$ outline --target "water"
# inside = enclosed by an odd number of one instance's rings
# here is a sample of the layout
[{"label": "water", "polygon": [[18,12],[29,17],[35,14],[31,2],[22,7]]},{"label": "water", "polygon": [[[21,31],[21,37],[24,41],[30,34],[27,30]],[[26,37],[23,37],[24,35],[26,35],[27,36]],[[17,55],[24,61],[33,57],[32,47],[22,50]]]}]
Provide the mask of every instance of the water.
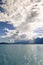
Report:
[{"label": "water", "polygon": [[3,44],[1,45],[0,46],[0,65],[43,65],[43,45],[13,45],[15,44],[10,45],[4,44],[6,45]]}]

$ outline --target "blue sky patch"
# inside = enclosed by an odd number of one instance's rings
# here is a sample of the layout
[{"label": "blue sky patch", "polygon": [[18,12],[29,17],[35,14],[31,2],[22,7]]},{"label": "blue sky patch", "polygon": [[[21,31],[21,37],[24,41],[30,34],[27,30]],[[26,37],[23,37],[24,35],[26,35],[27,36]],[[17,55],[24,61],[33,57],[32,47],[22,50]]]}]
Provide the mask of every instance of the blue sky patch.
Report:
[{"label": "blue sky patch", "polygon": [[3,29],[8,28],[9,30],[13,30],[17,28],[12,26],[14,25],[10,24],[6,23],[8,22],[0,22],[0,36],[6,35],[5,31],[6,32],[8,31]]}]

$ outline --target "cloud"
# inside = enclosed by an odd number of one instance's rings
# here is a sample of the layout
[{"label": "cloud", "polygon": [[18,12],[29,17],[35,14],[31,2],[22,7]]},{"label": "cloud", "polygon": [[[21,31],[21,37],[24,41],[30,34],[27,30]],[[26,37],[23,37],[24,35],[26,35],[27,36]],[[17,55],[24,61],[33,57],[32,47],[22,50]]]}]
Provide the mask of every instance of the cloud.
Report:
[{"label": "cloud", "polygon": [[43,34],[43,26],[41,27],[39,27],[36,31],[35,29],[35,33],[41,34],[42,32]]},{"label": "cloud", "polygon": [[31,0],[31,2],[41,2],[41,0]]},{"label": "cloud", "polygon": [[0,5],[6,4],[1,0],[0,1]]},{"label": "cloud", "polygon": [[7,28],[3,29],[8,32],[4,32],[7,34],[2,36],[0,37],[2,38],[8,38],[12,36],[12,35],[16,33],[16,30],[10,30]]},{"label": "cloud", "polygon": [[0,8],[0,12],[4,12],[5,11],[1,6]]},{"label": "cloud", "polygon": [[[39,27],[43,27],[43,4],[42,6],[43,2],[43,1],[37,0],[24,0],[26,1],[20,0],[15,0],[17,1],[13,0],[9,1],[11,0],[2,0],[5,4],[4,3],[1,7],[6,10],[4,12],[0,12],[0,22],[3,21],[4,22],[8,21],[8,24],[12,24],[15,28],[16,26],[16,30],[10,30],[5,28],[5,30],[9,31],[6,33],[7,35],[1,37],[5,38],[3,37],[8,37],[8,38],[17,40],[24,39],[34,39],[36,37],[43,37],[43,32],[42,34],[41,32],[42,36],[37,33],[34,33],[35,30],[38,30]],[[18,33],[17,34],[17,32],[18,32]]]}]

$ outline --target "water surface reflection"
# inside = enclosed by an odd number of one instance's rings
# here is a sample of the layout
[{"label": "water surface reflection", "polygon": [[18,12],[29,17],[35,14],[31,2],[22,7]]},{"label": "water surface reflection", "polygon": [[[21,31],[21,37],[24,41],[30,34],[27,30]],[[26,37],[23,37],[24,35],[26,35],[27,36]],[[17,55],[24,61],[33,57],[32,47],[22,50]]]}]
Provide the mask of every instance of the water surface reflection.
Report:
[{"label": "water surface reflection", "polygon": [[0,65],[43,65],[43,45],[13,45],[15,44],[10,45],[4,44],[6,45],[2,44],[4,45],[0,45]]}]

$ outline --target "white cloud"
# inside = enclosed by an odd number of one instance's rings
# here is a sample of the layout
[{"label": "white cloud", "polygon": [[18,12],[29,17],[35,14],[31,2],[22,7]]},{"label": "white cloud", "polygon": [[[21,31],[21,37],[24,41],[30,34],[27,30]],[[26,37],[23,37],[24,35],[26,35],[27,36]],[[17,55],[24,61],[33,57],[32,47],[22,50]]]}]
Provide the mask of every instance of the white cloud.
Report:
[{"label": "white cloud", "polygon": [[16,34],[16,30],[10,30],[7,28],[3,29],[7,31],[8,32],[4,32],[7,34],[0,37],[2,38],[8,38],[12,37],[12,35]]},{"label": "white cloud", "polygon": [[18,1],[10,0],[12,1],[8,0],[3,0],[5,2],[6,1],[6,4],[2,5],[3,8],[5,8],[5,12],[1,13],[0,14],[0,21],[10,21],[7,23],[12,24],[14,24],[12,25],[17,27],[17,29],[15,30],[10,30],[6,29],[8,32],[6,36],[1,36],[4,37],[15,37],[13,36],[15,32],[16,33],[18,31],[19,31],[18,36],[17,34],[16,39],[20,37],[22,34],[26,34],[26,39],[32,39],[36,37],[43,37],[43,32],[42,35],[38,35],[38,33],[34,33],[34,29],[35,30],[40,27],[43,26],[43,4],[42,6],[43,2],[42,0],[41,1],[37,0],[16,0]]}]

